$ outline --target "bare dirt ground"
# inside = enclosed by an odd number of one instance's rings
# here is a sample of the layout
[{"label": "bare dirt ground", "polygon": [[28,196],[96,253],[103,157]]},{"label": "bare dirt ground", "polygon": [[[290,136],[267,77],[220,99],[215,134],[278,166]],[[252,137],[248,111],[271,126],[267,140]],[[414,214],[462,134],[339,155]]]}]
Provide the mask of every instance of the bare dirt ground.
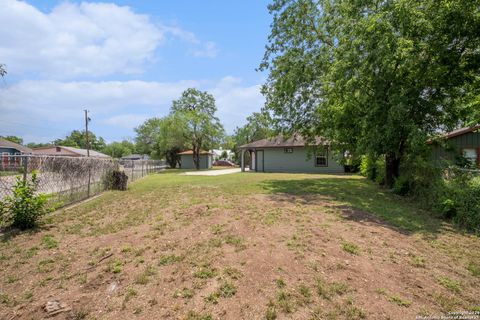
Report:
[{"label": "bare dirt ground", "polygon": [[[260,174],[248,173],[215,177],[189,177],[170,174],[156,175],[137,182],[126,192],[110,192],[79,206],[57,212],[38,230],[30,233],[7,232],[0,247],[0,319],[40,319],[48,317],[44,309],[46,302],[57,300],[65,307],[53,319],[413,319],[420,315],[444,315],[451,311],[480,311],[479,292],[480,240],[475,236],[461,233],[446,224],[434,230],[427,228],[411,231],[400,228],[369,212],[349,205],[366,198],[353,199],[347,192],[341,200],[338,192],[280,192],[265,189],[265,181],[296,179],[309,182],[330,181],[330,190],[338,178],[355,186],[366,182],[357,178],[315,176]],[[366,195],[382,198],[386,205],[404,208],[401,202],[375,193],[376,188],[366,184]]]}]

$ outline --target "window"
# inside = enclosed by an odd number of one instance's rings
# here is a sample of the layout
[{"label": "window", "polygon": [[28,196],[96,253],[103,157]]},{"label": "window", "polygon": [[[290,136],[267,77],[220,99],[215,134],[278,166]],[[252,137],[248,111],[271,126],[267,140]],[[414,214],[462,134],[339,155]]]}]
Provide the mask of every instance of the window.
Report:
[{"label": "window", "polygon": [[468,149],[463,149],[463,156],[468,160],[473,163],[476,163],[477,159],[477,150],[472,148],[470,150],[470,148]]},{"label": "window", "polygon": [[284,151],[286,153],[293,153],[293,148],[285,148]]},{"label": "window", "polygon": [[315,166],[320,167],[324,167],[328,166],[328,152],[326,151],[320,151],[322,152],[317,152],[315,158]]}]

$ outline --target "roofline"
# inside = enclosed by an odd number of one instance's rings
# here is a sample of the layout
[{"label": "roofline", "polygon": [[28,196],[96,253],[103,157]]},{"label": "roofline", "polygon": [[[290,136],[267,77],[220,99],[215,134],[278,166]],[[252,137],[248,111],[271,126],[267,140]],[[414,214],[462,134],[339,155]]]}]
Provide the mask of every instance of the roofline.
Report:
[{"label": "roofline", "polygon": [[446,140],[468,133],[473,132],[477,130],[480,130],[480,123],[476,125],[462,128],[448,132],[438,136],[433,137],[427,140],[427,143],[430,144],[436,139],[448,139]]}]

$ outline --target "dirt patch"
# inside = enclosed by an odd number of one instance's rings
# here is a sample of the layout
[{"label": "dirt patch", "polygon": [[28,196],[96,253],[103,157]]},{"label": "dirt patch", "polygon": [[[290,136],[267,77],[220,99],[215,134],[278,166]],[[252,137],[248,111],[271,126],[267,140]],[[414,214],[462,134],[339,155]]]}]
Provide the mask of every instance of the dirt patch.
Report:
[{"label": "dirt patch", "polygon": [[0,286],[0,312],[2,319],[38,319],[48,316],[43,307],[49,301],[60,301],[67,311],[56,314],[54,319],[211,319],[296,319],[412,319],[419,315],[443,314],[449,311],[472,310],[478,306],[478,279],[469,270],[469,263],[477,264],[478,255],[465,253],[478,249],[478,239],[446,230],[432,238],[419,234],[402,232],[368,213],[336,204],[331,197],[316,195],[300,196],[280,194],[237,194],[225,191],[212,182],[211,186],[184,185],[180,188],[135,190],[124,193],[110,193],[88,203],[58,213],[53,217],[50,228],[14,236],[1,244],[0,266],[3,271]]}]

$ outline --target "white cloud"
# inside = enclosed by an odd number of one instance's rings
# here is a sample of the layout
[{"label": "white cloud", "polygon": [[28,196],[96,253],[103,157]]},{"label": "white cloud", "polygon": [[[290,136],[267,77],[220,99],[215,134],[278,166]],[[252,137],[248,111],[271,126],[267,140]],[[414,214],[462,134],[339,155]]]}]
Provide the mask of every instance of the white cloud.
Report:
[{"label": "white cloud", "polygon": [[197,57],[201,57],[214,58],[218,55],[218,50],[216,44],[213,42],[209,41],[204,44],[203,45],[201,49],[194,50],[193,52],[193,56]]},{"label": "white cloud", "polygon": [[131,114],[123,114],[115,116],[114,116],[107,119],[101,122],[103,123],[120,127],[127,129],[131,129],[136,127],[140,124],[144,122],[148,117],[147,115]]},{"label": "white cloud", "polygon": [[169,111],[172,100],[177,99],[183,90],[189,87],[196,87],[202,90],[206,90],[215,96],[219,117],[228,132],[233,132],[234,128],[243,124],[247,116],[261,108],[264,102],[259,85],[243,86],[240,78],[226,77],[219,81],[211,83],[189,80],[169,83],[149,81],[62,82],[58,81],[23,81],[0,90],[0,112],[1,116],[0,135],[16,134],[22,136],[36,136],[44,142],[46,137],[55,138],[82,126],[83,108],[91,111],[93,130],[109,140],[133,135],[133,128],[149,117],[166,115]]},{"label": "white cloud", "polygon": [[64,2],[53,8],[51,12],[45,13],[26,3],[14,0],[0,0],[0,40],[0,61],[6,64],[10,74],[33,73],[49,79],[74,79],[79,76],[98,77],[113,74],[130,74],[141,73],[147,63],[155,60],[155,52],[168,35],[187,41],[194,47],[201,47],[200,52],[207,56],[217,55],[214,42],[201,43],[194,33],[182,29],[153,23],[149,16],[135,13],[129,7],[108,3],[91,3],[83,2],[79,4]]}]

